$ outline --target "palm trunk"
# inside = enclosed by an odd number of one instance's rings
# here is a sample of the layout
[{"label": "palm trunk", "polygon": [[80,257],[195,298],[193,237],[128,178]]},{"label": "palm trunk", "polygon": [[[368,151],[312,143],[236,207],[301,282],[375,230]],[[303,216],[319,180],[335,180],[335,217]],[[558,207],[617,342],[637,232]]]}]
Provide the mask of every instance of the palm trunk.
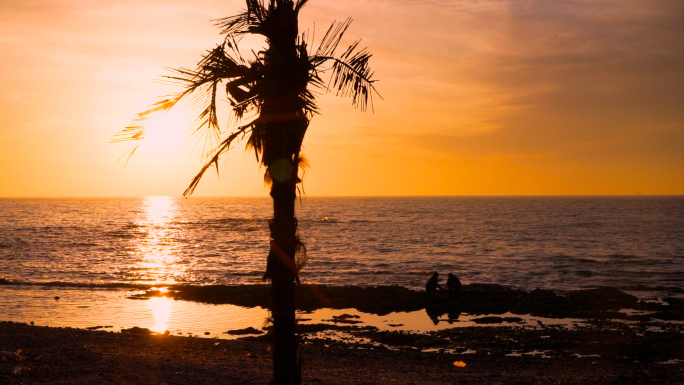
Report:
[{"label": "palm trunk", "polygon": [[271,313],[273,320],[272,348],[273,356],[273,377],[272,384],[282,385],[301,384],[301,372],[297,360],[297,342],[295,334],[295,283],[297,274],[295,266],[295,255],[298,244],[296,233],[297,229],[297,221],[295,217],[296,179],[297,165],[293,164],[294,176],[285,181],[273,181],[270,194],[273,200],[274,208],[274,216],[270,223],[271,239],[271,247],[268,258],[267,273],[272,282],[271,291]]},{"label": "palm trunk", "polygon": [[[301,385],[301,372],[297,360],[297,340],[295,334],[295,282],[298,274],[295,265],[295,254],[299,245],[295,212],[296,188],[298,181],[298,160],[302,142],[308,123],[299,95],[306,90],[308,75],[308,65],[301,65],[297,45],[298,28],[294,2],[290,0],[274,1],[269,2],[269,27],[264,34],[267,38],[269,47],[263,54],[263,61],[268,80],[276,92],[262,102],[260,118],[264,118],[268,127],[264,131],[262,161],[266,166],[272,182],[270,194],[273,200],[274,216],[270,222],[271,246],[267,262],[266,277],[271,280],[271,315],[273,319],[272,349],[273,357],[273,378],[271,383],[277,385]],[[302,78],[297,70],[307,71]]]}]

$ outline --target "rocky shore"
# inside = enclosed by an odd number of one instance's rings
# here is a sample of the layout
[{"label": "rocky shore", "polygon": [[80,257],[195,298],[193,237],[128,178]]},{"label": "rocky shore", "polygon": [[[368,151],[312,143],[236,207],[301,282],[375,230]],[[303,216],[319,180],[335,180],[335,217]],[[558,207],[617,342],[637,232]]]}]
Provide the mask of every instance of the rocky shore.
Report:
[{"label": "rocky shore", "polygon": [[[303,285],[298,292],[297,304],[302,310],[354,308],[365,313],[381,314],[421,310],[440,322],[458,322],[459,314],[481,315],[473,320],[480,326],[458,327],[424,333],[416,333],[404,330],[382,330],[357,322],[356,316],[338,316],[335,323],[299,324],[304,384],[684,384],[684,330],[682,302],[676,289],[669,296],[648,302],[611,287],[560,293],[543,290],[526,291],[493,285],[467,285],[458,293],[439,292],[430,295],[396,286],[370,287]],[[7,353],[0,363],[0,384],[268,384],[271,365],[268,334],[254,329],[233,332],[240,339],[228,340],[155,334],[146,329],[132,328],[121,332],[43,327],[0,321],[0,350]],[[264,285],[246,286],[171,286],[166,293],[150,288],[134,297],[142,299],[163,294],[181,300],[264,307],[268,305],[268,288]],[[507,313],[554,318],[572,317],[584,320],[580,325],[524,325],[516,323],[519,318]]]},{"label": "rocky shore", "polygon": [[[337,327],[367,337],[368,344],[348,343],[331,339],[306,337],[310,333],[324,329],[310,325],[302,332],[303,374],[305,384],[639,384],[678,384],[684,377],[684,353],[681,329],[642,332],[612,325],[599,325],[581,330],[546,329],[534,330],[494,327],[458,328],[422,335],[400,332],[378,332],[353,326]],[[7,384],[264,384],[268,383],[271,364],[267,336],[246,338],[233,341],[140,333],[121,333],[64,328],[39,327],[16,323],[0,322],[0,350],[19,353],[16,359],[6,359],[0,362],[0,384]],[[383,346],[375,346],[370,342],[381,342]]]},{"label": "rocky shore", "polygon": [[[436,315],[481,314],[502,314],[507,312],[557,318],[580,318],[621,319],[642,322],[650,319],[673,320],[684,320],[684,299],[668,296],[659,301],[645,301],[615,288],[607,287],[571,291],[563,293],[540,289],[528,291],[491,284],[477,284],[465,285],[456,294],[445,291],[429,294],[399,286],[376,286],[370,287],[348,286],[333,286],[305,284],[298,289],[296,299],[298,310],[311,311],[322,308],[334,308],[338,309],[353,308],[366,313],[384,315],[393,312],[407,312],[425,309],[430,314]],[[148,298],[152,296],[165,295],[175,299],[217,304],[230,304],[247,307],[260,306],[266,308],[269,304],[268,285],[246,285],[228,286],[218,285],[204,286],[176,285],[168,287],[168,292],[163,294],[154,289],[148,290],[134,298]],[[647,315],[631,315],[618,311],[626,309],[647,312]],[[684,292],[678,288],[660,288],[671,294],[680,294]]]}]

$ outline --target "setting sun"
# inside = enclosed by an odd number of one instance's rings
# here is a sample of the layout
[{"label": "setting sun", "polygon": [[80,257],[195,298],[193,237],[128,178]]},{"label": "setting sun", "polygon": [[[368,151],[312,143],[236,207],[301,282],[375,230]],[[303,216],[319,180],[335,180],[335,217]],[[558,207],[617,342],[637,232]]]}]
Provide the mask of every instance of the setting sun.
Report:
[{"label": "setting sun", "polygon": [[177,154],[186,151],[192,142],[188,139],[189,135],[188,130],[192,123],[192,118],[189,117],[188,113],[182,110],[174,110],[154,117],[147,122],[146,136],[138,148],[139,156],[148,156],[152,158],[165,158],[171,156],[177,156]]}]

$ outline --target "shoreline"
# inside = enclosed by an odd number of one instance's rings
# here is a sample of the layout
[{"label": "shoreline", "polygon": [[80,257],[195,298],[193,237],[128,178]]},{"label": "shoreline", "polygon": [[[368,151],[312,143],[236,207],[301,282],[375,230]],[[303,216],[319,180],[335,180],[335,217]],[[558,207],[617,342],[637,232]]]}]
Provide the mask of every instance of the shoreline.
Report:
[{"label": "shoreline", "polygon": [[[437,306],[457,307],[467,309],[472,313],[478,314],[490,308],[516,310],[524,314],[531,311],[542,312],[549,314],[572,314],[584,311],[607,311],[623,308],[662,311],[680,307],[684,298],[684,288],[676,286],[639,286],[621,287],[599,286],[569,290],[547,289],[536,288],[532,290],[496,284],[482,283],[465,284],[458,291],[452,292],[442,289],[429,294],[422,290],[399,285],[336,285],[305,283],[297,286],[296,300],[298,309],[308,311],[323,308],[352,308],[375,314],[396,311],[412,311]],[[0,277],[0,288],[114,290],[139,292],[126,298],[143,299],[161,296],[181,300],[213,304],[228,304],[250,307],[259,306],[268,307],[270,285],[266,283],[225,285],[221,284],[196,285],[192,284],[145,283],[88,283],[53,281],[48,282],[11,280]],[[650,293],[651,297],[637,296],[636,293]],[[657,292],[660,298],[653,296]]]},{"label": "shoreline", "polygon": [[[677,383],[684,375],[684,300],[671,296],[655,302],[642,300],[614,288],[602,288],[572,291],[560,294],[545,290],[526,291],[495,285],[465,285],[458,294],[439,293],[429,294],[396,286],[375,287],[303,285],[298,292],[298,302],[304,317],[317,309],[334,310],[339,313],[351,308],[368,315],[419,311],[425,319],[435,317],[446,328],[424,332],[414,332],[398,324],[396,329],[379,329],[353,314],[333,315],[331,320],[301,322],[297,328],[304,360],[304,384],[423,384],[508,383],[541,384],[553,382],[562,384]],[[234,330],[237,339],[199,338],[153,333],[148,329],[136,327],[117,331],[94,327],[80,329],[65,327],[34,326],[23,323],[0,321],[0,351],[15,352],[21,349],[22,360],[0,362],[0,384],[119,384],[212,384],[220,381],[243,384],[261,384],[269,382],[271,367],[268,334],[256,329]],[[184,303],[223,304],[260,306],[268,304],[267,285],[211,286],[171,285],[162,290],[148,288],[121,299],[140,304],[161,296]],[[536,319],[581,317],[581,324],[523,324],[517,315],[535,315]],[[473,315],[469,323],[463,323],[464,314]],[[455,360],[466,363],[465,367],[454,367]]]},{"label": "shoreline", "polygon": [[[603,287],[562,292],[540,289],[528,291],[494,284],[475,284],[465,285],[457,292],[440,291],[429,294],[424,291],[412,290],[402,286],[335,286],[311,284],[304,284],[298,287],[296,294],[296,306],[299,311],[309,312],[324,308],[337,309],[351,308],[369,314],[384,315],[395,312],[410,312],[424,310],[433,318],[444,316],[458,318],[459,313],[472,315],[513,313],[553,318],[616,319],[643,322],[652,319],[675,321],[684,321],[684,299],[678,297],[684,290],[676,288],[668,288],[668,294],[657,301],[647,301],[615,288]],[[169,285],[163,289],[153,288],[127,298],[144,299],[162,296],[180,300],[211,304],[227,304],[248,307],[269,307],[269,285],[213,285],[209,286]],[[647,314],[622,313],[623,309],[647,313]]]}]

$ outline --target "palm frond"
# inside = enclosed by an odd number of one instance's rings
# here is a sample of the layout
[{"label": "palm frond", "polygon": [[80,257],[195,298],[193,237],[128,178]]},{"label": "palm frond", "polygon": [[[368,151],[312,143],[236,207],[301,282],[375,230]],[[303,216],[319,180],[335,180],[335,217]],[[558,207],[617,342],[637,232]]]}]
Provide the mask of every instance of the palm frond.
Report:
[{"label": "palm frond", "polygon": [[248,132],[253,128],[254,121],[240,127],[239,127],[224,140],[219,145],[213,152],[213,154],[201,169],[199,173],[195,176],[186,190],[184,191],[183,196],[187,197],[192,194],[198,185],[205,172],[212,166],[215,166],[218,174],[218,164],[220,156],[229,150],[232,143],[241,135],[243,135]]},{"label": "palm frond", "polygon": [[315,53],[310,59],[312,70],[311,84],[330,91],[330,84],[326,87],[318,74],[319,68],[325,63],[332,61],[332,73],[330,77],[330,82],[337,95],[352,98],[352,105],[365,111],[370,101],[371,109],[373,105],[372,101],[373,93],[381,97],[373,85],[375,81],[369,65],[369,60],[372,56],[365,48],[359,49],[360,40],[353,43],[337,58],[335,52],[344,34],[353,20],[349,18],[343,22],[334,22],[328,29]]},{"label": "palm frond", "polygon": [[298,0],[295,5],[295,12],[297,12],[297,14],[300,10],[309,0]]},{"label": "palm frond", "polygon": [[259,33],[254,29],[258,29],[261,24],[266,18],[268,14],[268,11],[264,4],[263,0],[246,0],[247,10],[237,15],[227,17],[214,20],[216,26],[222,28],[221,34],[232,36],[244,33]]},{"label": "palm frond", "polygon": [[327,57],[334,56],[337,47],[347,29],[353,20],[351,18],[347,18],[344,22],[333,22],[322,39],[316,52],[312,57]]},{"label": "palm frond", "polygon": [[126,160],[124,164],[124,168],[126,166],[137,149],[139,145],[136,145],[131,148],[125,153],[117,160],[117,163],[122,160],[125,156]]},{"label": "palm frond", "polygon": [[[150,115],[168,110],[177,104],[184,95],[184,93],[174,94],[174,97],[164,99],[150,105],[151,108],[135,115],[137,116],[132,119],[131,123],[122,130],[116,133],[110,143],[114,143],[128,141],[137,141],[142,140],[145,136],[145,126],[143,123]],[[137,145],[131,152],[131,156],[137,147]]]},{"label": "palm frond", "polygon": [[250,73],[249,67],[241,56],[229,54],[226,50],[226,46],[234,52],[238,52],[232,43],[228,41],[207,52],[198,63],[197,69],[191,70],[186,68],[170,69],[175,74],[162,77],[162,83],[184,87],[183,91],[172,95],[151,105],[149,109],[138,114],[129,125],[115,135],[111,142],[134,141],[142,140],[145,136],[145,120],[157,113],[167,111],[176,105],[180,100],[190,98],[189,107],[198,113],[195,123],[191,129],[193,135],[204,132],[210,146],[215,141],[220,141],[220,128],[217,113],[217,93],[219,84],[225,80],[243,77]]},{"label": "palm frond", "polygon": [[353,106],[357,106],[363,111],[367,109],[369,98],[372,109],[372,94],[374,92],[380,96],[374,86],[373,73],[370,68],[368,62],[372,55],[365,49],[356,50],[360,41],[356,41],[342,54],[340,58],[330,58],[334,61],[331,76],[332,88],[337,89],[337,94],[346,97],[351,97]]}]

